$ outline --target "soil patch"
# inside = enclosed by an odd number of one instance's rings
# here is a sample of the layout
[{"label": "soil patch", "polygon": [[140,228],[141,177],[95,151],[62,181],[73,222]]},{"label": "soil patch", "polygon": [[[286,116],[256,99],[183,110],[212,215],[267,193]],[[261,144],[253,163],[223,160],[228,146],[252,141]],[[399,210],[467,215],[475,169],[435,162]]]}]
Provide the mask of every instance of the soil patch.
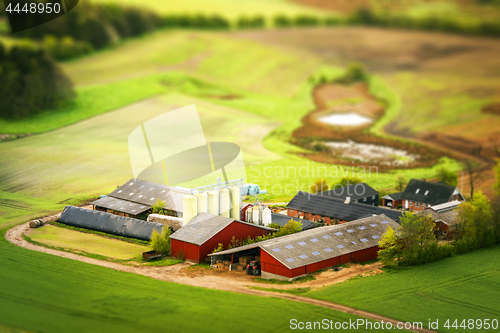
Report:
[{"label": "soil patch", "polygon": [[500,115],[500,102],[496,102],[485,106],[480,110],[484,113],[488,113],[496,115]]}]

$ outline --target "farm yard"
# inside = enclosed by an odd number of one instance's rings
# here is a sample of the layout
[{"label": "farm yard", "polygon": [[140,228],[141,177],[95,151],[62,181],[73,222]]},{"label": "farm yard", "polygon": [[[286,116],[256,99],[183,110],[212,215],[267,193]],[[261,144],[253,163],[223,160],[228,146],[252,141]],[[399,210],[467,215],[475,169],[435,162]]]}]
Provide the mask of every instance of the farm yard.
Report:
[{"label": "farm yard", "polygon": [[[159,29],[137,37],[127,38],[94,52],[57,63],[75,87],[76,99],[24,118],[0,120],[0,331],[142,331],[177,331],[289,331],[291,317],[306,321],[320,321],[325,318],[340,322],[362,318],[425,322],[439,319],[441,332],[446,318],[498,319],[498,272],[494,264],[499,254],[499,245],[414,267],[389,269],[378,261],[365,264],[346,263],[341,271],[322,269],[295,283],[266,282],[240,272],[228,272],[167,257],[158,261],[143,262],[140,255],[149,249],[147,242],[135,243],[49,224],[29,231],[25,222],[60,212],[68,205],[83,206],[114,190],[132,177],[127,139],[132,130],[149,119],[187,105],[196,105],[207,142],[232,142],[240,146],[245,161],[248,183],[259,184],[267,193],[260,198],[268,204],[289,202],[299,191],[309,191],[311,184],[324,177],[330,187],[348,177],[358,178],[384,194],[394,191],[395,176],[433,181],[442,168],[459,175],[457,187],[468,199],[470,191],[469,176],[462,162],[469,158],[477,164],[474,187],[493,199],[494,166],[499,155],[500,39],[486,37],[357,26],[275,28],[274,17],[308,15],[323,19],[351,12],[368,1],[341,1],[324,10],[326,2],[311,0],[245,0],[237,5],[227,0],[210,0],[210,6],[199,0],[190,3],[153,1],[144,5],[156,13],[181,15],[216,14],[228,18],[233,26],[242,15],[265,17],[263,29],[234,29],[213,31],[190,28]],[[466,20],[477,17],[494,18],[497,12],[451,3],[438,8],[460,14]],[[367,80],[352,85],[340,82],[353,62],[366,69]],[[425,0],[400,10],[417,17],[432,10]],[[340,119],[368,120],[361,126],[332,126],[321,119]],[[0,42],[10,46],[23,42],[5,34],[9,27],[0,19]],[[304,215],[293,216],[316,223],[318,216]],[[100,0],[95,3],[117,3],[113,0]],[[137,0],[126,0],[126,4],[137,4]]]}]

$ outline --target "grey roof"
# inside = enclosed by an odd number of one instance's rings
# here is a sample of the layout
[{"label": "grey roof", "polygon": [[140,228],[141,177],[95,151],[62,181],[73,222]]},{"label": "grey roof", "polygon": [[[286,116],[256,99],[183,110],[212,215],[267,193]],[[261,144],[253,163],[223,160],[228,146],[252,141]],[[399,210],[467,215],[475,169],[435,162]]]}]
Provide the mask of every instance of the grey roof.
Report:
[{"label": "grey roof", "polygon": [[442,204],[431,206],[430,209],[440,213],[446,211],[452,210],[457,208],[463,202],[456,200],[448,202]]},{"label": "grey roof", "polygon": [[437,212],[431,209],[425,209],[427,210],[420,211],[414,214],[421,216],[426,216],[431,217],[434,222],[441,222],[449,226],[460,224],[460,215],[458,211],[456,210],[449,210],[442,212]]},{"label": "grey roof", "polygon": [[272,213],[272,222],[281,226],[285,226],[291,219],[295,221],[300,222],[302,225],[302,230],[306,230],[320,226],[320,224],[316,222],[312,221],[289,216],[287,215],[276,213]]},{"label": "grey roof", "polygon": [[92,202],[91,204],[97,206],[102,207],[129,214],[133,215],[137,215],[150,209],[151,206],[124,200],[117,199],[112,197],[107,196]]},{"label": "grey roof", "polygon": [[151,206],[160,199],[166,202],[166,208],[172,210],[182,213],[183,203],[183,197],[186,193],[183,192],[172,187],[138,179],[136,180],[132,179],[125,183],[107,196],[120,199]]},{"label": "grey roof", "polygon": [[384,199],[388,199],[396,201],[402,199],[402,196],[403,192],[398,192],[390,194],[389,194],[385,196],[381,197]]},{"label": "grey roof", "polygon": [[379,215],[337,225],[321,227],[302,232],[273,239],[269,242],[262,243],[260,247],[277,260],[288,268],[292,269],[361,250],[377,246],[382,235],[390,226],[394,229],[398,228],[399,224],[384,215]]},{"label": "grey roof", "polygon": [[265,227],[221,216],[205,213],[201,213],[194,218],[186,225],[181,228],[171,235],[170,238],[198,245],[202,245],[203,244],[229,225],[234,222],[248,225],[270,231],[275,231],[275,229]]},{"label": "grey roof", "polygon": [[415,179],[411,179],[402,195],[402,199],[412,201],[433,205],[441,204],[449,201],[457,187],[452,186],[442,183],[434,183]]},{"label": "grey roof", "polygon": [[287,207],[288,208],[338,219],[345,221],[353,221],[367,216],[385,214],[393,220],[398,222],[402,215],[402,211],[393,210],[382,207],[368,205],[359,203],[351,202],[347,204],[343,200],[335,198],[300,191],[295,196],[288,204]]},{"label": "grey roof", "polygon": [[358,183],[360,184],[355,184],[347,186],[335,188],[329,191],[322,192],[321,195],[324,195],[340,199],[346,199],[346,197],[350,197],[352,201],[380,194],[374,189],[365,183]]},{"label": "grey roof", "polygon": [[164,226],[158,223],[148,222],[128,217],[119,216],[100,211],[91,210],[67,205],[57,221],[58,222],[74,226],[103,232],[128,237],[137,238],[145,240],[149,240],[154,229],[161,233]]}]

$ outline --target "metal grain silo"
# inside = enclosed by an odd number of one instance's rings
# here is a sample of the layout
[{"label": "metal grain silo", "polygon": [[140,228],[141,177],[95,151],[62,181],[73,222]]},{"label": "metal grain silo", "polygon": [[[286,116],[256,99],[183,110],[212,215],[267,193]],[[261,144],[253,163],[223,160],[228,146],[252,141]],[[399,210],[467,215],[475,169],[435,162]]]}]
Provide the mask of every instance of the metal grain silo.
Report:
[{"label": "metal grain silo", "polygon": [[241,198],[240,193],[240,188],[237,186],[233,186],[230,188],[231,196],[231,218],[238,220],[240,219],[240,202]]},{"label": "metal grain silo", "polygon": [[208,212],[209,214],[218,215],[219,213],[219,195],[218,191],[208,191]]},{"label": "metal grain silo", "polygon": [[272,217],[271,213],[272,213],[268,206],[262,212],[262,221],[264,226],[267,226],[272,223]]},{"label": "metal grain silo", "polygon": [[229,219],[230,215],[230,211],[231,207],[230,200],[230,192],[228,188],[224,188],[220,190],[220,216],[228,217]]},{"label": "metal grain silo", "polygon": [[207,192],[201,192],[196,195],[197,196],[198,208],[198,214],[203,213],[207,213],[208,211],[208,197]]},{"label": "metal grain silo", "polygon": [[250,207],[248,207],[245,213],[246,215],[246,222],[251,223],[253,223],[253,215],[252,213],[253,209],[251,205]]},{"label": "metal grain silo", "polygon": [[259,225],[261,224],[261,218],[260,214],[261,214],[260,206],[258,205],[253,205],[252,210],[252,215],[253,223]]},{"label": "metal grain silo", "polygon": [[193,195],[185,195],[183,198],[183,225],[185,225],[191,221],[192,219],[198,215],[197,208],[197,197]]}]

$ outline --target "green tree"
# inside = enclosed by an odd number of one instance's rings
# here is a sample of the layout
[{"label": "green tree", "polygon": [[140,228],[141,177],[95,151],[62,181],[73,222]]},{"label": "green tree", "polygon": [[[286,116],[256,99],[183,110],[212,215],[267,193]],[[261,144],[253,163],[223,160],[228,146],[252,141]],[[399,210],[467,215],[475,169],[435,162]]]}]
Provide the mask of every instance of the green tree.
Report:
[{"label": "green tree", "polygon": [[495,167],[494,166],[495,179],[495,183],[493,184],[493,188],[497,197],[498,195],[500,198],[500,159],[497,159],[496,161],[497,163]]},{"label": "green tree", "polygon": [[164,215],[164,211],[166,206],[166,202],[165,202],[160,199],[158,199],[153,205],[151,208],[152,209],[152,213],[160,214]]},{"label": "green tree", "polygon": [[348,67],[345,72],[341,77],[336,80],[338,83],[345,84],[350,84],[358,82],[365,82],[367,81],[369,77],[363,65],[356,63],[351,63]]},{"label": "green tree", "polygon": [[311,194],[312,193],[318,193],[328,191],[329,188],[327,183],[325,179],[317,179],[310,187]]},{"label": "green tree", "polygon": [[380,248],[381,248],[378,252],[377,258],[386,266],[391,267],[397,265],[396,259],[399,260],[401,248],[401,246],[398,241],[398,238],[396,232],[393,228],[389,227],[383,235],[378,243]]},{"label": "green tree", "polygon": [[400,220],[401,226],[398,230],[402,240],[402,246],[401,257],[403,262],[408,266],[418,263],[419,258],[425,250],[425,247],[430,243],[436,241],[435,235],[433,231],[434,229],[434,224],[430,218],[420,216],[407,212],[405,212]]},{"label": "green tree", "polygon": [[461,240],[465,243],[469,250],[493,245],[495,242],[495,232],[496,232],[490,203],[487,197],[480,192],[477,192],[469,203],[462,203],[459,209],[459,213],[461,221],[460,234]]},{"label": "green tree", "polygon": [[437,180],[445,183],[452,186],[457,186],[458,180],[458,176],[456,173],[449,170],[444,167],[441,167],[437,172],[436,176]]},{"label": "green tree", "polygon": [[395,179],[395,183],[394,187],[397,192],[403,192],[408,182],[404,174],[399,174]]},{"label": "green tree", "polygon": [[360,178],[356,177],[345,177],[338,181],[337,183],[333,184],[331,188],[333,189],[336,187],[340,186],[344,187],[346,186],[358,184],[362,183],[362,181]]},{"label": "green tree", "polygon": [[161,233],[159,233],[155,228],[153,231],[151,237],[150,244],[150,248],[155,251],[157,252],[161,252],[165,255],[169,254],[170,252],[170,240],[171,230],[168,226],[164,226]]}]

